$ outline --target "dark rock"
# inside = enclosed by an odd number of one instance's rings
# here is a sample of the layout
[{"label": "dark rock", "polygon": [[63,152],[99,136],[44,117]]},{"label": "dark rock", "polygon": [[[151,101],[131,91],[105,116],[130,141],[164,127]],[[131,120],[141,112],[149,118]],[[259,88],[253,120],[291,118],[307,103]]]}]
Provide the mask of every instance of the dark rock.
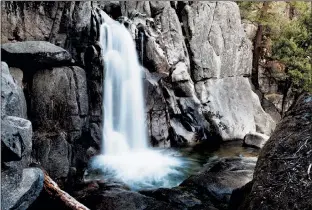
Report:
[{"label": "dark rock", "polygon": [[150,197],[156,198],[155,199],[170,203],[182,209],[202,206],[202,201],[197,198],[192,194],[190,192],[184,191],[178,187],[170,189],[162,188],[150,191],[148,190],[144,191],[140,191],[140,193]]},{"label": "dark rock", "polygon": [[92,13],[91,15],[92,6],[97,6],[96,2],[73,2],[7,2],[1,5],[1,11],[4,16],[2,20],[2,34],[1,39],[2,43],[21,41],[28,41],[32,40],[37,41],[48,41],[68,50],[78,63],[83,64],[83,58],[85,49],[87,46],[89,41],[94,39],[94,34],[91,33],[91,23]]},{"label": "dark rock", "polygon": [[44,176],[43,172],[37,168],[28,168],[23,170],[22,176],[21,180],[16,179],[16,172],[9,170],[1,173],[1,192],[2,190],[1,197],[1,207],[3,210],[14,209],[27,209],[36,199],[39,195],[43,188]]},{"label": "dark rock", "polygon": [[284,118],[280,121],[272,135],[260,152],[257,164],[255,168],[253,183],[250,193],[238,209],[244,210],[263,209],[312,209],[311,178],[311,174],[308,169],[311,167],[312,153],[312,137],[311,133],[312,127],[312,94],[302,94],[292,108],[286,113]]},{"label": "dark rock", "polygon": [[162,188],[154,190],[146,190],[140,191],[140,193],[154,198],[157,200],[169,203],[174,206],[180,209],[227,209],[230,201],[230,197],[233,191],[240,188],[250,181],[251,181],[253,172],[256,162],[256,158],[212,158],[208,164],[204,165],[203,169],[196,174],[188,178],[177,187],[169,189]]},{"label": "dark rock", "polygon": [[114,19],[116,20],[116,19],[122,15],[121,11],[120,2],[99,2],[101,8]]},{"label": "dark rock", "polygon": [[201,171],[182,182],[183,183],[179,186],[191,189],[195,189],[195,191],[203,193],[208,194],[215,203],[220,205],[221,203],[228,204],[230,200],[230,197],[234,189],[240,188],[250,181],[252,180],[253,171],[256,163],[257,158],[245,158],[217,158],[205,165]]},{"label": "dark rock", "polygon": [[167,113],[168,112],[166,104],[161,88],[158,83],[161,78],[161,75],[156,73],[152,74],[145,70],[144,87],[145,93],[145,100],[147,116],[147,122],[148,126],[149,136],[151,136],[151,142],[153,146],[166,147],[170,146],[167,140],[168,136],[168,128],[169,126],[167,118],[168,118]]},{"label": "dark rock", "polygon": [[90,134],[93,141],[95,145],[99,146],[101,145],[102,137],[102,133],[100,127],[99,128],[98,124],[94,123],[91,123],[89,128],[90,130]]},{"label": "dark rock", "polygon": [[155,200],[154,198],[148,197],[136,192],[120,189],[115,189],[108,190],[92,189],[88,190],[90,191],[86,191],[81,195],[76,197],[79,201],[91,209],[95,209],[102,210],[100,209],[111,210],[122,210],[155,209],[153,210],[160,209],[167,210],[175,209],[179,209],[167,203]]},{"label": "dark rock", "polygon": [[51,177],[57,181],[60,179],[64,179],[68,176],[69,168],[71,163],[70,144],[66,141],[65,137],[66,137],[64,132],[62,133],[55,133],[54,135],[50,134],[45,134],[35,133],[33,140],[33,150],[32,155],[35,160],[48,172]]},{"label": "dark rock", "polygon": [[33,77],[32,82],[30,104],[31,109],[30,116],[34,126],[34,131],[35,135],[33,143],[33,158],[41,164],[50,175],[54,179],[60,184],[59,179],[66,179],[70,166],[76,167],[76,159],[86,159],[86,151],[90,146],[89,141],[82,141],[89,128],[88,121],[89,107],[87,91],[87,81],[85,72],[82,68],[75,66],[70,67],[58,67],[50,69],[44,69],[36,71]]},{"label": "dark rock", "polygon": [[[46,67],[57,66],[66,64],[70,64],[71,60],[71,55],[64,49],[48,42],[42,41],[23,41],[25,42],[6,43],[1,46],[2,59],[7,62],[9,66],[17,67],[21,68],[30,67]],[[15,61],[18,60],[18,62]]]},{"label": "dark rock", "polygon": [[95,148],[91,147],[89,147],[86,152],[86,154],[88,158],[89,159],[97,154],[98,152]]},{"label": "dark rock", "polygon": [[249,182],[245,185],[240,188],[233,190],[230,200],[229,205],[229,210],[237,210],[239,207],[245,200],[249,194],[252,188],[253,182]]},{"label": "dark rock", "polygon": [[46,131],[57,131],[61,128],[67,132],[74,131],[81,131],[83,126],[85,125],[85,118],[88,112],[88,102],[86,78],[84,70],[78,67],[58,67],[60,68],[45,69],[36,72],[33,78],[32,84],[31,113],[31,118],[34,124],[36,130],[44,128]]}]

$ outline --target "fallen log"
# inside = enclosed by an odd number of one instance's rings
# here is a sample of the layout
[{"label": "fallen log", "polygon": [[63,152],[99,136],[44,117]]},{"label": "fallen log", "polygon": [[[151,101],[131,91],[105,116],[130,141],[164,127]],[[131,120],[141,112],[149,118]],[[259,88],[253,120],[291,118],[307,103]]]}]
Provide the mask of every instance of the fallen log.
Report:
[{"label": "fallen log", "polygon": [[47,173],[47,172],[44,171],[44,185],[43,189],[45,193],[46,193],[54,199],[63,204],[66,209],[79,210],[89,210],[89,208],[88,208],[79,202],[77,200],[67,193],[59,188],[57,184],[51,179]]}]

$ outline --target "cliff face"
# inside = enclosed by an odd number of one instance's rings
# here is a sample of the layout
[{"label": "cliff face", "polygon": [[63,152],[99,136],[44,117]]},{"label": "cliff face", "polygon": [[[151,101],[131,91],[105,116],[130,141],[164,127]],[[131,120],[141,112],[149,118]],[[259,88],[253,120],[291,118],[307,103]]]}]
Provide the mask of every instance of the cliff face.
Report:
[{"label": "cliff face", "polygon": [[[240,19],[239,10],[236,4],[232,2],[198,2],[169,4],[169,2],[145,4],[126,2],[120,4],[122,14],[128,14],[130,19],[126,20],[138,43],[138,51],[143,53],[143,65],[150,71],[152,75],[161,74],[158,80],[158,86],[167,94],[163,94],[166,102],[164,111],[151,108],[148,112],[149,116],[151,136],[158,142],[163,142],[168,136],[167,131],[170,127],[180,136],[183,142],[191,143],[197,140],[203,140],[208,138],[207,133],[213,136],[219,136],[223,140],[242,139],[249,133],[258,133],[269,135],[274,127],[274,123],[271,117],[263,111],[257,96],[251,89],[249,78],[251,72],[252,52],[251,42],[246,36]],[[169,114],[169,121],[158,124],[159,120],[165,113]],[[143,35],[143,49],[140,48],[142,40]],[[160,112],[164,114],[155,114]]]},{"label": "cliff face", "polygon": [[[8,43],[2,50],[11,71],[23,72],[25,76],[15,73],[15,81],[22,81],[28,108],[27,116],[33,124],[34,133],[33,144],[33,158],[51,173],[53,178],[64,179],[70,174],[79,173],[81,168],[85,167],[89,158],[101,146],[102,108],[102,91],[103,69],[100,47],[96,41],[99,35],[98,27],[101,21],[99,9],[104,9],[107,13],[125,24],[129,29],[137,43],[137,50],[146,73],[144,80],[148,129],[152,145],[161,147],[191,145],[199,141],[210,141],[214,139],[228,140],[250,138],[256,135],[265,141],[275,126],[274,121],[262,108],[258,97],[252,90],[249,80],[252,59],[251,44],[245,34],[241,23],[238,6],[233,2],[99,2],[2,2],[2,43]],[[13,43],[14,41],[48,41],[61,47],[44,42],[33,42]],[[31,50],[26,53],[23,49]]]}]

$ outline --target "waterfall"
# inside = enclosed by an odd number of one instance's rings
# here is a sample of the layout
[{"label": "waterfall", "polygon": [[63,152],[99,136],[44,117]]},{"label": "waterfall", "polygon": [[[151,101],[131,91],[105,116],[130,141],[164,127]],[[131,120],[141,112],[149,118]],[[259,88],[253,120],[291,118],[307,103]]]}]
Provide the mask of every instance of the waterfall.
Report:
[{"label": "waterfall", "polygon": [[143,96],[142,69],[140,66],[134,42],[130,34],[124,26],[117,22],[113,21],[105,21],[100,28],[100,41],[102,48],[102,53],[104,61],[105,71],[103,104],[104,116],[103,120],[104,124],[103,133],[104,142],[103,149],[103,154],[112,154],[123,153],[131,150],[147,148],[147,136],[145,126],[144,100]]},{"label": "waterfall", "polygon": [[[93,169],[100,169],[103,173],[105,179],[115,179],[124,182],[134,189],[145,188],[153,188],[153,186],[161,186],[165,187],[177,185],[176,181],[172,182],[167,176],[179,177],[182,174],[175,168],[181,166],[182,162],[178,159],[164,153],[158,150],[148,148],[148,142],[146,126],[143,91],[143,71],[139,63],[138,57],[134,41],[125,26],[113,20],[103,12],[104,21],[100,27],[100,41],[104,63],[104,77],[103,108],[104,112],[103,119],[103,125],[102,154],[94,158],[92,162]],[[140,43],[143,44],[142,38]]]}]

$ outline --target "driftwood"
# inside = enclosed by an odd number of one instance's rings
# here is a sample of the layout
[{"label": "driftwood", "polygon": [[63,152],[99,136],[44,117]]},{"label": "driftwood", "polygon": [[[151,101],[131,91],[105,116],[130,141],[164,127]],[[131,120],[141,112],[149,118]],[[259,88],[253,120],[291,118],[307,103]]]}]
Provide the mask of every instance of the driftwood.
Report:
[{"label": "driftwood", "polygon": [[50,178],[46,172],[44,172],[44,188],[43,190],[50,196],[58,200],[65,205],[67,209],[78,210],[89,210],[89,208],[88,208],[79,202],[77,200],[67,193],[59,188],[57,184]]}]

